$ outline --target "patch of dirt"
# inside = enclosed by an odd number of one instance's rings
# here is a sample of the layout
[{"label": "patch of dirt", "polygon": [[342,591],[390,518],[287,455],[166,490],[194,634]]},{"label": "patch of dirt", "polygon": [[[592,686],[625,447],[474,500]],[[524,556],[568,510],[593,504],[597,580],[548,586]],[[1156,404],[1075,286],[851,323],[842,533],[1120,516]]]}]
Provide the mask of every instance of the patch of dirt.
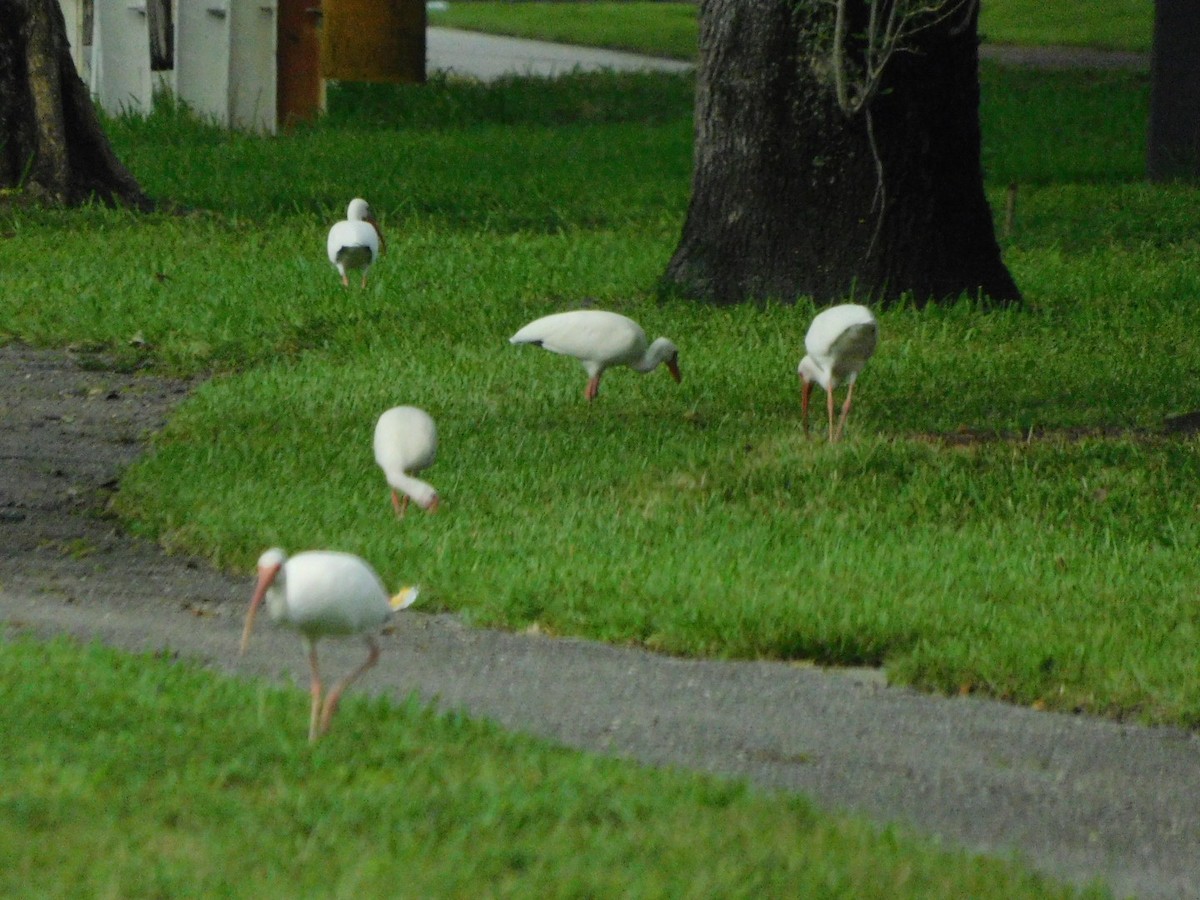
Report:
[{"label": "patch of dirt", "polygon": [[[676,659],[595,642],[468,628],[456,616],[407,612],[383,638],[383,658],[360,688],[402,700],[412,692],[443,709],[458,709],[574,748],[750,780],[764,789],[802,792],[824,806],[936,834],[948,845],[1021,858],[1054,877],[1082,884],[1103,877],[1119,894],[1155,898],[1196,898],[1200,886],[1200,738],[1180,729],[1153,728],[1029,710],[973,697],[934,697],[888,686],[879,671],[832,671],[804,665]],[[170,651],[226,673],[288,679],[296,684],[296,740],[304,741],[308,707],[304,656],[294,635],[263,626],[243,659],[237,656],[240,625],[254,579],[230,576],[193,561],[166,556],[151,543],[130,537],[104,511],[120,474],[191,386],[180,381],[83,369],[69,354],[0,346],[0,629],[43,636],[65,633],[135,651]],[[347,670],[362,659],[358,642],[322,642],[322,666],[330,673]]]},{"label": "patch of dirt", "polygon": [[158,552],[151,545],[131,540],[106,512],[108,501],[117,488],[119,474],[143,451],[148,437],[163,425],[171,409],[187,395],[190,385],[184,381],[88,369],[67,352],[44,352],[13,344],[0,349],[0,507],[0,568],[7,586],[18,580],[74,569],[80,571],[99,566],[122,569],[133,546],[139,563]]}]

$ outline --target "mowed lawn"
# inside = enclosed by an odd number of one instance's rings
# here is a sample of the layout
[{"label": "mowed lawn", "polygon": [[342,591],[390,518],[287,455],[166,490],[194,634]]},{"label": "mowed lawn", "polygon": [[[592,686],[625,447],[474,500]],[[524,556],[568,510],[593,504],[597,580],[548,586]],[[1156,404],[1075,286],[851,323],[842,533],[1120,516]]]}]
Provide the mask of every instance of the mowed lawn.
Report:
[{"label": "mowed lawn", "polygon": [[[1200,461],[1194,436],[1164,433],[1163,416],[1195,409],[1200,378],[1191,298],[1200,286],[1195,190],[1141,182],[1147,79],[1142,73],[1027,73],[984,67],[985,166],[994,209],[1017,181],[1018,211],[1002,249],[1027,301],[1023,308],[985,313],[972,302],[880,311],[881,348],[861,379],[846,441],[837,447],[801,434],[795,368],[813,306],[805,300],[723,310],[657,296],[657,280],[678,238],[691,170],[691,80],[667,76],[583,76],[481,87],[437,80],[424,89],[337,89],[326,123],[269,140],[222,132],[165,107],[148,120],[109,123],[118,151],[152,194],[191,207],[189,214],[143,217],[95,208],[77,212],[5,211],[3,231],[21,248],[0,271],[0,337],[94,352],[94,363],[210,376],[122,481],[117,508],[131,529],[244,572],[264,546],[338,547],[365,555],[391,584],[421,582],[421,609],[457,611],[467,622],[589,636],[681,654],[883,665],[891,680],[941,692],[976,691],[1020,703],[1195,727],[1200,721],[1196,544]],[[572,894],[614,889],[612,860],[637,855],[635,894],[764,894],[788,885],[829,896],[1047,896],[1053,889],[1007,867],[941,854],[908,837],[814,814],[798,803],[682,776],[660,804],[641,805],[663,776],[550,749],[468,723],[351,696],[339,727],[314,753],[279,723],[297,695],[106,651],[8,643],[0,657],[22,684],[19,729],[6,731],[15,775],[0,807],[14,889],[51,870],[50,892],[167,893],[192,883],[212,892],[281,894],[281,882],[328,893],[381,890],[403,874],[416,892],[519,893],[549,882]],[[594,404],[583,403],[584,373],[574,362],[506,341],[529,318],[586,304],[623,311],[680,345],[684,382],[614,371]],[[444,497],[441,512],[395,522],[369,447],[375,416],[397,402],[424,406],[440,423],[441,455],[428,476]],[[389,249],[364,290],[344,290],[323,256],[323,233],[353,195],[365,195],[382,218]],[[824,861],[813,882],[763,880],[781,858]],[[368,733],[373,752],[350,767],[339,756],[340,740]],[[424,776],[396,757],[457,766]],[[453,866],[492,833],[476,867]],[[105,728],[86,726],[98,709],[122,710]],[[103,857],[107,864],[89,872],[68,860]],[[687,853],[662,842],[686,833]],[[157,870],[143,864],[170,848]]]},{"label": "mowed lawn", "polygon": [[[429,25],[465,29],[558,42],[590,45],[690,60],[697,54],[697,3],[684,2],[574,2],[462,0],[428,12]],[[1028,0],[984,0],[981,6],[979,31],[984,42],[1015,45],[1058,45],[1147,52],[1150,48],[1153,6],[1144,0],[1064,0],[1051,4]]]},{"label": "mowed lawn", "polygon": [[[456,611],[473,623],[583,635],[675,653],[884,665],[891,679],[938,691],[976,690],[1016,702],[1193,725],[1200,703],[1194,660],[1197,453],[1190,437],[1162,433],[1163,416],[1191,410],[1197,393],[1192,296],[1198,281],[1192,189],[1142,184],[1140,130],[1146,109],[1145,75],[1019,72],[985,69],[985,160],[997,209],[1008,181],[1020,184],[1017,214],[1004,254],[1028,300],[1024,308],[983,313],[971,302],[881,311],[882,346],[862,380],[847,442],[834,448],[801,435],[796,370],[811,304],[719,308],[657,299],[656,282],[674,246],[688,192],[690,136],[688,79],[635,75],[339,94],[327,125],[268,142],[204,129],[171,116],[113,126],[123,152],[153,191],[211,211],[149,220],[105,212],[18,221],[32,259],[11,283],[6,329],[33,339],[88,342],[174,369],[215,372],[124,480],[118,506],[133,526],[172,547],[245,571],[264,546],[345,548],[369,558],[391,583],[421,582],[425,609]],[[583,403],[583,372],[573,361],[506,342],[530,318],[587,304],[626,312],[679,345],[685,381],[614,371],[594,404]],[[443,495],[445,514],[393,523],[369,439],[377,413],[398,402],[425,406],[438,421],[443,445],[430,479]],[[343,290],[321,253],[324,231],[351,195],[366,194],[382,216],[390,247],[365,290]],[[325,162],[350,154],[363,162],[353,173]]]}]

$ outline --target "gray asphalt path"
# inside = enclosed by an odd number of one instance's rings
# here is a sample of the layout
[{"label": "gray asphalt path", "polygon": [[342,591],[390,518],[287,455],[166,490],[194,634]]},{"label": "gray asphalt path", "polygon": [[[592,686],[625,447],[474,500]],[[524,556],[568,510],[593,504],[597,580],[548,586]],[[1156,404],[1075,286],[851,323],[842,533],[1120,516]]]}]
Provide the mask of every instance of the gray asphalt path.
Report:
[{"label": "gray asphalt path", "polygon": [[[903,822],[957,845],[1001,855],[1018,854],[1046,873],[1079,883],[1103,877],[1121,894],[1152,898],[1200,898],[1200,737],[1178,729],[1144,727],[1035,711],[972,698],[941,698],[886,686],[881,673],[868,670],[834,671],[777,663],[690,661],[589,642],[466,628],[457,617],[408,611],[385,638],[383,659],[359,689],[403,697],[413,691],[443,709],[456,709],[579,749],[746,778],[765,788],[802,792],[827,808],[854,811],[881,822]],[[183,395],[184,385],[81,369],[62,353],[41,353],[12,346],[0,349],[0,597],[0,620],[10,632],[66,633],[135,651],[168,649],[232,675],[278,678],[297,684],[296,704],[306,709],[304,654],[294,636],[263,623],[246,658],[236,657],[241,622],[252,586],[252,575],[232,576],[160,552],[154,545],[122,534],[113,521],[96,514],[121,467],[140,452],[140,441]],[[321,650],[329,672],[358,663],[360,646],[330,641]]]},{"label": "gray asphalt path", "polygon": [[[689,62],[623,52],[540,41],[511,38],[454,29],[431,27],[427,29],[427,69],[487,81],[508,75],[558,76],[574,70],[593,71],[597,70],[686,72],[695,67]],[[1019,66],[1043,69],[1079,68],[1149,68],[1147,54],[1068,47],[1019,47],[985,44],[980,47],[981,58]]]},{"label": "gray asphalt path", "polygon": [[427,51],[427,69],[487,81],[507,75],[529,75],[551,77],[575,71],[595,71],[599,70],[685,72],[694,68],[691,63],[616,51],[521,39],[450,29],[431,27],[426,31]]}]

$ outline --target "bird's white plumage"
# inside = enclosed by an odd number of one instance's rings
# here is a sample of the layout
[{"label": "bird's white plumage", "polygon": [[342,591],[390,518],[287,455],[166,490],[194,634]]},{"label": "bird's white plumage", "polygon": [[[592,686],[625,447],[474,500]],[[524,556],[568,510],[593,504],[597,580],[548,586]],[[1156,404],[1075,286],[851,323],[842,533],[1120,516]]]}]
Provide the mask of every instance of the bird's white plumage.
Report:
[{"label": "bird's white plumage", "polygon": [[347,270],[361,270],[364,286],[367,271],[379,256],[381,247],[381,235],[367,202],[359,197],[350,202],[347,211],[347,218],[333,225],[327,236],[327,252],[330,263],[340,272],[344,283],[348,283]]},{"label": "bird's white plumage", "polygon": [[[312,706],[308,739],[315,740],[327,730],[343,691],[377,662],[381,651],[375,637],[394,611],[405,608],[417,598],[417,588],[407,588],[390,599],[381,579],[366,561],[352,554],[332,551],[307,551],[289,558],[281,549],[273,548],[263,552],[258,561],[258,579],[242,633],[241,652],[246,650],[258,609],[264,601],[273,620],[300,633],[308,645],[312,684]],[[361,666],[345,677],[324,697],[316,650],[318,640],[323,637],[343,637],[353,635],[362,636],[369,650],[368,658]]]},{"label": "bird's white plumage", "polygon": [[267,591],[267,604],[272,620],[294,629],[309,638],[360,634],[380,628],[392,614],[387,591],[378,575],[368,563],[353,554],[330,551],[307,551],[288,558]]},{"label": "bird's white plumage", "polygon": [[548,315],[526,325],[510,338],[510,343],[539,345],[552,352],[574,357],[581,362],[590,379],[587,395],[589,400],[596,395],[600,377],[607,368],[623,365],[643,373],[651,371],[660,364],[666,364],[676,381],[680,381],[677,347],[666,338],[659,338],[649,345],[644,331],[635,321],[617,313],[599,310],[577,310]]},{"label": "bird's white plumage", "polygon": [[[411,474],[426,469],[435,462],[437,447],[437,430],[433,419],[423,410],[410,406],[398,406],[385,411],[378,419],[374,433],[373,446],[375,459],[393,492],[399,492],[425,509],[435,509],[439,496],[433,486]],[[401,514],[402,508],[397,505],[397,512]]]},{"label": "bird's white plumage", "polygon": [[[843,304],[826,309],[814,317],[805,338],[806,359],[811,363],[810,377],[828,391],[843,383],[852,383],[874,352],[878,337],[877,320],[867,307],[856,304]],[[803,359],[800,367],[806,367]]]},{"label": "bird's white plumage", "polygon": [[[808,427],[808,407],[813,384],[819,384],[826,391],[830,441],[837,440],[850,410],[854,387],[857,377],[875,351],[878,339],[878,322],[868,307],[856,304],[841,304],[824,310],[813,319],[805,338],[806,355],[801,359],[797,370],[802,380],[802,412],[806,432]],[[841,384],[847,385],[847,395],[836,428],[833,419],[833,391]]]}]

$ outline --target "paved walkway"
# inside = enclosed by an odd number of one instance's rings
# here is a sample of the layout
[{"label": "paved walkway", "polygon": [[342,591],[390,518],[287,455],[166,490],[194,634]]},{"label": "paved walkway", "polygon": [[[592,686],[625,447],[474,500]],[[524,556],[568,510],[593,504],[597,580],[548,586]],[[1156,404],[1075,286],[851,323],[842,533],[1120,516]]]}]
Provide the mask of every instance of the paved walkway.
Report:
[{"label": "paved walkway", "polygon": [[595,71],[599,70],[685,72],[693,68],[692,63],[602,49],[521,39],[450,29],[432,27],[427,29],[427,68],[429,72],[440,71],[487,81],[507,75],[531,75],[551,77],[575,71]]},{"label": "paved walkway", "polygon": [[[430,27],[427,31],[427,69],[487,81],[507,75],[530,75],[551,77],[577,70],[688,72],[694,68],[693,63],[624,52],[492,35],[453,29]],[[1039,47],[1035,48],[983,45],[980,51],[982,58],[1013,65],[1045,69],[1078,68],[1149,68],[1149,59],[1147,54],[1064,47]]]}]

